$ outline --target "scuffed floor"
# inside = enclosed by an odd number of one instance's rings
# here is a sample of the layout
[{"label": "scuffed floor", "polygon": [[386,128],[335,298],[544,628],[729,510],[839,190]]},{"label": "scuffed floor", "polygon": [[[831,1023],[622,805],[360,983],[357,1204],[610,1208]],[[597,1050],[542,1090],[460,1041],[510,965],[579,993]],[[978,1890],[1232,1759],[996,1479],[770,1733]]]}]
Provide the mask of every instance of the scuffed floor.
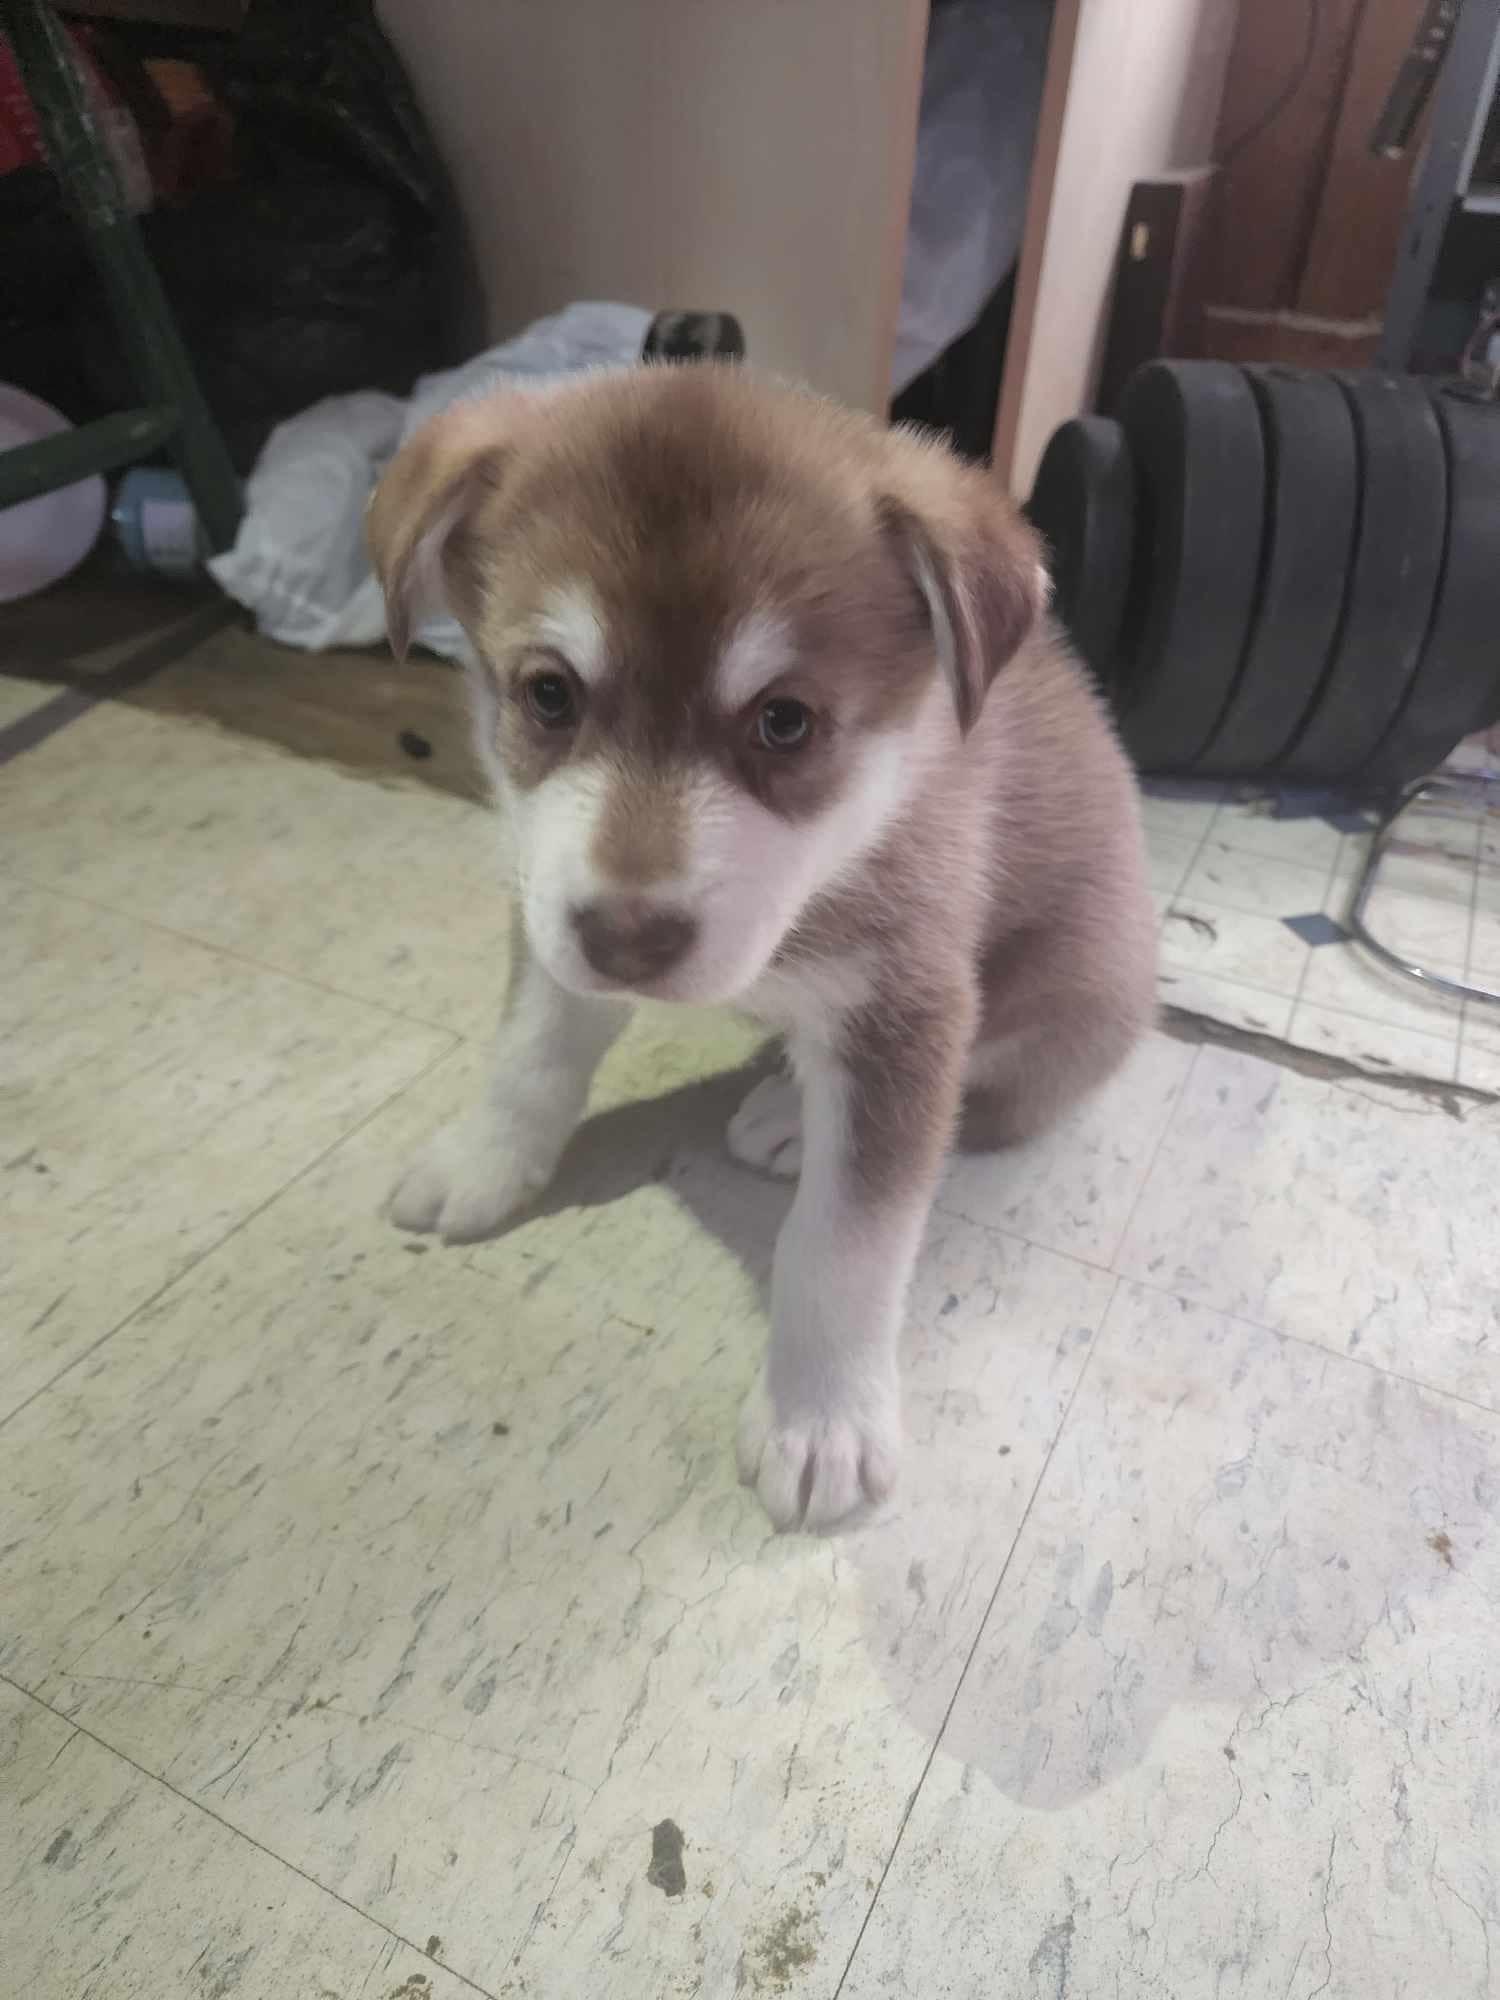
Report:
[{"label": "scuffed floor", "polygon": [[[955,1162],[934,1217],[910,1315],[906,1479],[886,1516],[842,1540],[775,1539],[733,1476],[731,1428],[763,1339],[758,1290],[786,1194],[732,1164],[721,1139],[758,1041],[730,1019],[646,1012],[605,1069],[588,1123],[542,1211],[493,1244],[445,1251],[395,1235],[377,1212],[402,1153],[472,1091],[503,973],[504,925],[481,814],[455,797],[361,780],[164,713],[104,703],[0,769],[0,1984],[27,2000],[653,2000],[653,1996],[1044,1996],[1044,2000],[1373,2000],[1500,1991],[1500,1108],[1163,1034],[1066,1130],[1018,1156]],[[1191,977],[1253,983],[1270,945],[1212,870],[1253,899],[1276,866],[1336,881],[1340,850],[1320,834],[1315,861],[1263,851],[1204,822],[1168,896],[1245,918]],[[1298,1004],[1413,1037],[1435,1031],[1395,1019],[1302,965]],[[0,724],[51,694],[0,681]],[[1484,1086],[1460,1023],[1446,1076]],[[1158,866],[1194,834],[1153,811]]]}]

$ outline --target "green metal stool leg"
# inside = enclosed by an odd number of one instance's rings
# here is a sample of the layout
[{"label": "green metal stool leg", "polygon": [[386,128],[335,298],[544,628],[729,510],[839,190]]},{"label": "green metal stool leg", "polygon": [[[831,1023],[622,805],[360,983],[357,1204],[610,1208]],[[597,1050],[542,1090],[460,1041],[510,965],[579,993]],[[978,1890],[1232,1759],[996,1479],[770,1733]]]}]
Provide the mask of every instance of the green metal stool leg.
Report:
[{"label": "green metal stool leg", "polygon": [[204,399],[159,280],[127,208],[118,173],[96,126],[89,98],[66,35],[46,0],[7,0],[4,22],[22,78],[37,114],[47,155],[79,222],[107,293],[130,366],[148,403],[176,411],[177,424],[166,444],[190,491],[211,547],[217,552],[232,544],[243,509],[239,487],[226,447]]}]

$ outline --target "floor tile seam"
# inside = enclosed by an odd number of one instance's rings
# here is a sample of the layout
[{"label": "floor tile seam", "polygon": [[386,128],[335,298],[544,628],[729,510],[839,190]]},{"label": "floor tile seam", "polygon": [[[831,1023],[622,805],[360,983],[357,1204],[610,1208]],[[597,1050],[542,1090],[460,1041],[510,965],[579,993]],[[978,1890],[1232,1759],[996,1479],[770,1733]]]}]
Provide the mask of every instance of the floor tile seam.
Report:
[{"label": "floor tile seam", "polygon": [[[1345,834],[1341,837],[1328,866],[1322,895],[1318,903],[1319,911],[1326,910],[1338,879],[1340,859],[1345,850],[1345,843],[1357,836]],[[1293,999],[1293,1010],[1288,1022],[1288,1032],[1304,999],[1307,980],[1311,969],[1314,947],[1305,943],[1301,972]],[[1340,916],[1333,919],[1342,926],[1344,919]]]},{"label": "floor tile seam", "polygon": [[[1297,1008],[1308,1008],[1366,1026],[1387,1028],[1397,1032],[1426,1036],[1439,1041],[1457,1040],[1457,1020],[1450,1020],[1448,1027],[1436,1026],[1417,1027],[1409,1021],[1397,1021],[1388,1017],[1367,1014],[1320,999],[1308,997],[1304,994],[1295,1004]],[[1371,1081],[1380,1081],[1379,1072],[1371,1072]],[[1450,1076],[1443,1081],[1456,1080]]]},{"label": "floor tile seam", "polygon": [[[426,1958],[424,1948],[256,1837],[147,1766],[85,1723],[77,1723],[42,1697],[1,1671],[0,1682],[50,1715],[193,1811],[212,1822],[230,1836],[248,1845],[397,1944]],[[444,1973],[485,2000],[498,2000],[498,1996],[446,1963],[441,1963]]]},{"label": "floor tile seam", "polygon": [[453,1055],[461,1041],[455,1036],[453,1042],[379,1099],[377,1103],[171,1275],[12,1409],[0,1415],[0,1431],[38,1400],[58,1387],[76,1368],[83,1364],[221,1251],[224,1247],[394,1104],[404,1093],[420,1084]]},{"label": "floor tile seam", "polygon": [[1106,1334],[1122,1281],[1116,1278],[1101,1316],[1099,1329],[1088,1350],[1053,1434],[970,1644],[917,1779],[903,1809],[892,1843],[831,1999],[840,2000],[869,1925],[883,1893],[912,1816],[931,1771],[956,1704],[1006,1582],[1017,1551],[1081,1391]]},{"label": "floor tile seam", "polygon": [[1217,1317],[1250,1331],[1390,1380],[1419,1393],[1464,1407],[1494,1422],[1500,1423],[1500,1403],[1492,1405],[1472,1396],[1347,1351],[1305,1334],[1297,1333],[1193,1295],[1138,1273],[1117,1270],[1111,1273],[1118,1281]]},{"label": "floor tile seam", "polygon": [[1175,1097],[1130,1205],[1129,1211],[1110,1248],[1104,1268],[1112,1275],[1117,1276],[1116,1263],[1127,1240],[1164,1150],[1186,1102],[1203,1053],[1203,1044],[1193,1049],[1190,1061],[1180,1080]]},{"label": "floor tile seam", "polygon": [[466,1042],[480,1040],[430,1016],[394,1008],[358,992],[292,970],[199,933],[166,924],[135,909],[98,898],[16,870],[11,862],[0,868],[0,876],[39,896],[52,896],[61,901],[133,923],[157,935],[203,950],[218,958],[267,974],[301,987],[355,1004],[390,1022],[428,1028]]},{"label": "floor tile seam", "polygon": [[[371,1716],[335,1702],[319,1701],[311,1705],[289,1698],[246,1693],[228,1687],[210,1688],[186,1681],[171,1681],[85,1670],[69,1662],[48,1668],[47,1680],[93,1682],[106,1685],[192,1695],[200,1698],[280,1711],[282,1720],[292,1720],[303,1714],[315,1714],[362,1726],[371,1721]],[[479,1758],[500,1759],[513,1770],[522,1769],[595,1795],[601,1787],[561,1767],[553,1766],[507,1746],[456,1736],[421,1723],[394,1707],[377,1720]],[[75,1658],[87,1657],[99,1640],[91,1640]]]},{"label": "floor tile seam", "polygon": [[[1273,986],[1237,971],[1231,972],[1218,969],[1209,964],[1190,962],[1185,958],[1172,955],[1164,937],[1160,956],[1162,967],[1171,972],[1195,973],[1204,978],[1221,979],[1228,983],[1244,987],[1265,997],[1282,1000],[1295,1000],[1296,994],[1284,986]],[[1246,913],[1196,898],[1195,902],[1222,914],[1239,916]],[[1305,953],[1310,947],[1302,946]],[[1170,910],[1164,922],[1170,917]]]}]

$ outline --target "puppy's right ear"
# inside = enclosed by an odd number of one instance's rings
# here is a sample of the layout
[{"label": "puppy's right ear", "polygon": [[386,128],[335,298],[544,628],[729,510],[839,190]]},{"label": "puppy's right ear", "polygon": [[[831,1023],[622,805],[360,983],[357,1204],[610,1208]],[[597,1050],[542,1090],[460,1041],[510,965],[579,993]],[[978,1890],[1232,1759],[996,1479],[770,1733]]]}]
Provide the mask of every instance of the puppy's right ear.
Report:
[{"label": "puppy's right ear", "polygon": [[455,405],[426,424],[396,455],[371,496],[366,512],[366,536],[385,599],[388,636],[398,661],[405,658],[413,633],[431,616],[450,608],[462,610],[463,579],[459,572],[455,534],[486,492],[500,484],[511,447],[504,396]]}]

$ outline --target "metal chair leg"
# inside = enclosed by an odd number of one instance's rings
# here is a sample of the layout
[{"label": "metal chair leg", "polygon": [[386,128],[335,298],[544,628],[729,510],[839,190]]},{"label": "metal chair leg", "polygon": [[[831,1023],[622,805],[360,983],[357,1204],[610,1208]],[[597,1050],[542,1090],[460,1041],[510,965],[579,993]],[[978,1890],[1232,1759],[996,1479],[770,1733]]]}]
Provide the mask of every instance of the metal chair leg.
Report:
[{"label": "metal chair leg", "polygon": [[47,0],[7,0],[5,25],[23,81],[35,109],[47,157],[74,212],[109,298],[113,317],[136,380],[150,405],[175,411],[177,424],[166,444],[189,489],[213,550],[223,550],[233,542],[242,512],[240,489],[231,459],[201,391],[169,305],[127,206],[117,171],[99,131],[66,34]]},{"label": "metal chair leg", "polygon": [[1385,965],[1433,990],[1455,997],[1500,1005],[1500,992],[1440,975],[1392,950],[1372,934],[1365,916],[1377,881],[1381,862],[1403,815],[1412,807],[1430,797],[1454,797],[1488,812],[1492,803],[1500,806],[1500,779],[1480,773],[1441,772],[1406,787],[1379,825],[1358,881],[1347,924],[1354,939]]}]

